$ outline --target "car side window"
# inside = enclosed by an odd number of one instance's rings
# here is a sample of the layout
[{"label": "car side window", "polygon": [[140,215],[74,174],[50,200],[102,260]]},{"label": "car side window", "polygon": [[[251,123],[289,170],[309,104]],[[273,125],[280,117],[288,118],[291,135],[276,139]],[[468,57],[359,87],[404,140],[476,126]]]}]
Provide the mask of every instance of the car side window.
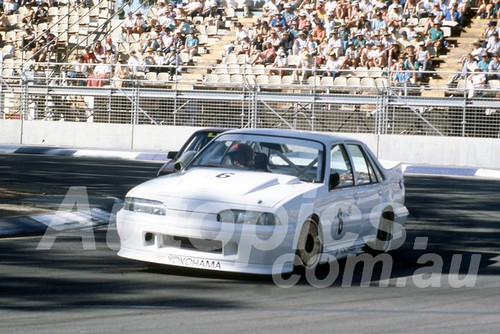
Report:
[{"label": "car side window", "polygon": [[351,156],[356,174],[356,184],[359,185],[369,184],[379,182],[373,168],[369,160],[365,154],[363,149],[359,145],[353,144],[347,144]]},{"label": "car side window", "polygon": [[340,182],[338,187],[346,187],[351,186],[354,184],[352,168],[346,151],[343,145],[338,144],[333,146],[331,150],[330,172],[331,174],[335,173],[339,173]]}]

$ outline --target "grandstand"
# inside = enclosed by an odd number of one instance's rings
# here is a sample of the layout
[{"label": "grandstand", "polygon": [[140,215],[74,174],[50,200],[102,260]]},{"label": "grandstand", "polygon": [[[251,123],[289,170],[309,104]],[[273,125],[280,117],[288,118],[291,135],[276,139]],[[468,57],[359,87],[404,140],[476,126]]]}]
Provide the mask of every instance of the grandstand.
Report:
[{"label": "grandstand", "polygon": [[[447,97],[446,84],[463,66],[456,61],[462,58],[472,49],[472,41],[484,33],[489,20],[473,17],[474,9],[466,6],[467,2],[459,2],[462,11],[460,23],[445,18],[445,8],[441,8],[432,16],[430,11],[403,18],[401,26],[388,26],[376,31],[372,28],[364,28],[355,20],[372,22],[381,11],[389,23],[391,5],[362,12],[359,17],[337,10],[332,22],[334,28],[328,31],[325,40],[329,45],[337,34],[345,33],[346,25],[350,30],[346,36],[343,50],[334,49],[340,59],[345,62],[348,43],[357,43],[356,48],[361,54],[361,60],[357,67],[349,64],[339,68],[335,78],[325,76],[327,55],[321,53],[321,41],[317,40],[316,51],[311,52],[309,65],[304,65],[301,50],[295,52],[293,46],[283,50],[288,54],[287,70],[285,75],[275,75],[273,63],[255,63],[256,52],[245,51],[245,46],[238,36],[239,29],[243,30],[253,41],[260,32],[260,23],[267,25],[266,39],[274,29],[281,34],[292,27],[294,20],[288,21],[284,29],[274,25],[273,14],[264,18],[262,9],[252,8],[248,9],[243,1],[218,6],[216,15],[205,15],[202,10],[189,14],[179,5],[172,6],[171,12],[176,14],[175,22],[170,28],[172,34],[179,34],[179,40],[184,40],[189,29],[197,35],[198,44],[193,58],[188,52],[178,51],[183,48],[182,43],[177,44],[177,53],[180,60],[175,66],[174,76],[163,73],[161,64],[156,66],[156,73],[143,66],[137,73],[133,73],[134,80],[144,80],[144,86],[173,87],[168,82],[175,80],[175,89],[191,89],[203,86],[234,89],[243,84],[251,86],[256,85],[272,91],[293,91],[294,86],[315,86],[317,92],[352,92],[352,88],[363,89],[399,86],[392,78],[397,57],[379,66],[363,62],[363,50],[372,48],[383,43],[385,51],[391,45],[398,42],[406,65],[409,54],[417,53],[399,42],[403,35],[415,30],[421,34],[410,44],[426,43],[425,47],[430,54],[433,66],[420,74],[411,76],[408,85],[413,94],[431,97]],[[98,42],[105,44],[106,38],[111,38],[116,51],[111,65],[122,66],[129,72],[130,66],[124,66],[132,51],[136,51],[140,58],[145,58],[146,44],[152,22],[158,22],[158,13],[164,5],[159,0],[152,8],[139,8],[129,15],[145,14],[148,27],[144,33],[133,32],[125,34],[123,28],[126,19],[120,19],[118,13],[123,9],[115,7],[115,1],[104,0],[85,6],[84,2],[69,3],[64,0],[53,3],[58,5],[47,8],[48,19],[35,24],[30,23],[37,36],[27,45],[35,47],[23,47],[23,39],[25,35],[27,6],[23,6],[10,15],[6,15],[8,28],[0,33],[5,41],[13,41],[15,52],[12,58],[4,57],[1,62],[3,78],[8,78],[25,70],[27,64],[34,64],[39,71],[50,71],[51,75],[63,75],[70,61]],[[297,18],[307,14],[308,20],[302,31],[320,15],[326,27],[328,13],[323,0],[319,0],[314,4],[292,9]],[[446,47],[441,48],[430,44],[425,31],[440,23]],[[48,30],[55,37],[53,43],[40,44]],[[111,85],[114,70],[108,72],[104,85]],[[463,77],[450,88],[464,88]],[[356,1],[351,1],[349,11],[359,7]],[[498,82],[492,78],[490,87],[499,87]],[[284,2],[277,12],[287,12]],[[41,62],[39,55],[50,49]],[[357,35],[364,35],[365,42],[360,42]],[[156,47],[163,52],[168,53],[168,48]],[[125,80],[133,76],[130,72],[125,74]],[[313,35],[314,28],[305,33]],[[365,16],[372,16],[371,20],[365,20]],[[181,31],[186,25],[188,30]]]}]

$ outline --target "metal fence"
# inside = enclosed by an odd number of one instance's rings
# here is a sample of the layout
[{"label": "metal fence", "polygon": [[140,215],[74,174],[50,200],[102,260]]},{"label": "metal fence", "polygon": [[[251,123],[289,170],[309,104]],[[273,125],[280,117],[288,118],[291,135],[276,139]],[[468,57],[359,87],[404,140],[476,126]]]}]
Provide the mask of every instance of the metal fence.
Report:
[{"label": "metal fence", "polygon": [[[432,88],[424,85],[397,86],[390,81],[390,73],[383,73],[372,80],[365,80],[354,73],[341,73],[335,80],[322,78],[320,71],[311,71],[306,81],[302,81],[290,71],[292,78],[287,81],[284,76],[278,80],[267,73],[258,74],[241,67],[238,73],[214,74],[214,68],[188,67],[160,70],[156,72],[140,72],[118,82],[113,77],[96,79],[99,87],[86,86],[90,79],[79,77],[69,78],[61,65],[49,68],[41,68],[37,71],[31,68],[3,73],[0,89],[0,118],[11,119],[81,122],[230,127],[258,127],[289,128],[306,130],[336,132],[449,136],[490,137],[498,138],[500,134],[500,92],[492,83],[469,98],[470,88],[462,79],[456,86]],[[427,95],[442,95],[435,98]]]}]

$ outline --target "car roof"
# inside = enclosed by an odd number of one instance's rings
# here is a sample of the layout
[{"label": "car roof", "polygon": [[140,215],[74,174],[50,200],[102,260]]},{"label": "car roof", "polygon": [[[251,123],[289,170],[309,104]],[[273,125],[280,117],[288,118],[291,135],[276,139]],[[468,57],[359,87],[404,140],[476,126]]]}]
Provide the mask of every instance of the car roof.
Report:
[{"label": "car roof", "polygon": [[253,129],[243,129],[231,130],[224,133],[231,134],[243,134],[256,135],[279,136],[285,136],[298,138],[302,139],[319,141],[326,144],[330,144],[336,142],[343,142],[345,141],[361,143],[360,141],[350,138],[326,133],[283,129],[262,129],[257,128]]}]

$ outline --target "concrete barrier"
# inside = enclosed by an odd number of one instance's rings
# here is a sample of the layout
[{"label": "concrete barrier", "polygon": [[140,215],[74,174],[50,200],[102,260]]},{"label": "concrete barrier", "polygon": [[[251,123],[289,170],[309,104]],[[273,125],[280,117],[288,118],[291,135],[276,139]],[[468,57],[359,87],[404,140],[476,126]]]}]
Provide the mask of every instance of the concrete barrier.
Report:
[{"label": "concrete barrier", "polygon": [[[197,127],[139,125],[92,123],[30,121],[22,123],[18,120],[0,120],[0,144],[14,144],[56,146],[79,148],[115,149],[124,150],[161,151],[177,150]],[[398,161],[410,164],[425,164],[443,166],[461,166],[483,168],[500,168],[500,139],[490,138],[473,138],[451,137],[360,134],[343,134],[342,135],[362,140],[367,143],[376,155],[381,159]]]}]

